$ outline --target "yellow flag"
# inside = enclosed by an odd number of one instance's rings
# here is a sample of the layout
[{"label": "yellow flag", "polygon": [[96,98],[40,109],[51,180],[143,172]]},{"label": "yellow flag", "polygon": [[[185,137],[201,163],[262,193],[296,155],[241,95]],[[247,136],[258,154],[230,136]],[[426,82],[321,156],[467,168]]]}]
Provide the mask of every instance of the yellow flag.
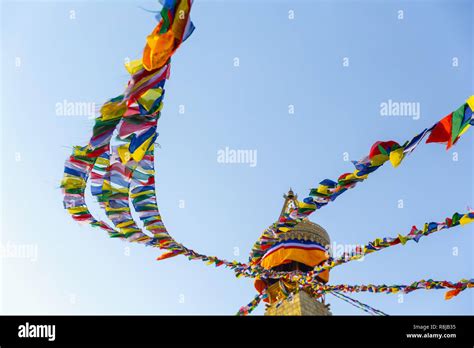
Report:
[{"label": "yellow flag", "polygon": [[106,166],[108,166],[110,163],[109,159],[101,157],[98,157],[95,164]]},{"label": "yellow flag", "polygon": [[87,207],[72,207],[67,209],[70,214],[75,214],[84,212],[88,211]]},{"label": "yellow flag", "polygon": [[111,186],[109,181],[105,180],[104,181],[102,186],[102,190],[105,191],[109,191],[111,190]]},{"label": "yellow flag", "polygon": [[82,148],[84,147],[79,146],[75,146],[73,150],[73,154],[74,156],[83,157],[87,156],[87,151]]},{"label": "yellow flag", "polygon": [[148,111],[150,110],[156,100],[161,96],[163,92],[161,88],[155,88],[149,90],[142,95],[138,100],[139,103]]},{"label": "yellow flag", "polygon": [[474,95],[472,96],[471,96],[466,100],[468,101],[466,101],[469,106],[471,109],[472,110],[474,111]]},{"label": "yellow flag", "polygon": [[376,155],[372,158],[370,160],[372,166],[379,166],[385,163],[389,158],[387,155],[379,154],[380,155]]},{"label": "yellow flag", "polygon": [[313,209],[313,210],[315,209],[315,205],[312,204],[308,204],[303,201],[299,201],[298,203],[298,207],[302,209]]},{"label": "yellow flag", "polygon": [[135,223],[134,222],[133,220],[128,220],[130,221],[125,221],[116,225],[117,228],[123,228],[131,225]]},{"label": "yellow flag", "polygon": [[317,189],[317,192],[320,193],[325,194],[325,195],[329,194],[329,190],[328,186],[323,185],[319,185]]},{"label": "yellow flag", "polygon": [[398,167],[404,157],[404,152],[403,154],[404,148],[398,148],[398,149],[391,151],[389,156],[390,160],[391,163],[394,168]]},{"label": "yellow flag", "polygon": [[474,218],[470,218],[467,213],[466,215],[465,215],[461,218],[459,222],[460,222],[461,225],[465,225],[470,223],[474,221]]},{"label": "yellow flag", "polygon": [[154,190],[148,190],[146,191],[135,193],[130,194],[130,198],[132,198],[132,199],[140,196],[150,194],[154,194]]},{"label": "yellow flag", "polygon": [[180,2],[177,7],[175,12],[176,14],[173,23],[172,22],[171,30],[177,40],[181,40],[184,34],[190,10],[188,3],[188,1],[180,1]]},{"label": "yellow flag", "polygon": [[399,234],[398,237],[402,245],[405,245],[406,241],[407,243],[408,238],[403,236]]},{"label": "yellow flag", "polygon": [[66,189],[71,189],[82,188],[86,187],[86,183],[84,180],[84,179],[77,177],[65,176],[62,181],[60,186]]},{"label": "yellow flag", "polygon": [[130,152],[129,151],[129,144],[124,144],[126,145],[120,145],[122,146],[118,147],[118,153],[121,160],[123,164],[125,164],[130,160],[131,156]]},{"label": "yellow flag", "polygon": [[120,232],[126,234],[124,233],[137,232],[141,232],[141,230],[136,228],[122,228],[121,227]]},{"label": "yellow flag", "polygon": [[127,108],[127,107],[126,103],[122,102],[106,102],[102,107],[100,111],[102,120],[104,121],[116,118],[122,117],[125,112],[126,112]]},{"label": "yellow flag", "polygon": [[152,136],[148,139],[139,147],[133,152],[132,157],[136,162],[139,162],[144,156],[152,141],[154,137]]},{"label": "yellow flag", "polygon": [[463,130],[459,133],[458,137],[462,136],[471,126],[472,125],[469,124],[465,125]]},{"label": "yellow flag", "polygon": [[143,68],[142,59],[138,59],[136,60],[130,61],[126,63],[125,62],[125,67],[128,72],[132,75],[136,74],[137,72]]},{"label": "yellow flag", "polygon": [[127,205],[127,207],[113,208],[107,207],[104,209],[108,212],[125,212],[130,211],[130,209]]}]

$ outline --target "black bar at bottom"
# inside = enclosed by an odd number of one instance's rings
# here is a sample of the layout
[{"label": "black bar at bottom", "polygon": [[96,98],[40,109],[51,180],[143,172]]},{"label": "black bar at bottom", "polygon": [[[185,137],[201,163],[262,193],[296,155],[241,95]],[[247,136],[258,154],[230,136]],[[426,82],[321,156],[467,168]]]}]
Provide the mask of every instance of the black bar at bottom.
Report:
[{"label": "black bar at bottom", "polygon": [[271,344],[275,343],[297,345],[308,343],[312,345],[319,344],[340,344],[363,345],[399,344],[434,345],[441,344],[474,346],[474,321],[472,316],[400,316],[380,317],[348,316],[316,317],[274,317],[252,316],[244,317],[222,316],[0,316],[0,346],[3,348],[12,346],[74,344],[129,344],[135,346],[143,344],[207,344]]}]

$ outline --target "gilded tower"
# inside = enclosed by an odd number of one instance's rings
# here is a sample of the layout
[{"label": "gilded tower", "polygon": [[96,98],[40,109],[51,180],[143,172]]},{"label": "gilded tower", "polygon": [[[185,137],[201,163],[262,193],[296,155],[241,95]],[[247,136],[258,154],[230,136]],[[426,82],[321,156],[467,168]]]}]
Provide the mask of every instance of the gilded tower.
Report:
[{"label": "gilded tower", "polygon": [[[265,255],[262,261],[262,267],[282,272],[289,272],[297,270],[307,272],[326,261],[329,255],[326,250],[330,243],[329,235],[324,228],[308,220],[303,220],[289,231],[281,234],[275,245]],[[295,283],[272,280],[265,284],[268,296],[265,315],[291,315],[300,316],[313,315],[326,316],[331,315],[328,303],[326,305],[324,296],[317,298],[308,291],[299,289]],[[291,190],[284,196],[285,200],[280,216],[298,205],[297,195]],[[325,284],[329,279],[329,270],[318,274],[318,281]]]}]

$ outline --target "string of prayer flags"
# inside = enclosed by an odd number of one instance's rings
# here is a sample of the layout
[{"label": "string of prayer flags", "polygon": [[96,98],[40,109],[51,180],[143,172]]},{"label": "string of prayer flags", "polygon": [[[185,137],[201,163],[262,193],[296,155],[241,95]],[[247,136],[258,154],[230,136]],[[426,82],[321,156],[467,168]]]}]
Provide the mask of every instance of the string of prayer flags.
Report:
[{"label": "string of prayer flags", "polygon": [[[420,289],[449,289],[444,298],[451,299],[466,289],[473,287],[473,280],[463,280],[456,282],[424,280],[407,285],[327,285],[329,269],[383,249],[413,240],[417,242],[423,237],[442,230],[474,222],[474,212],[455,214],[441,223],[429,222],[420,229],[414,226],[408,234],[395,237],[377,238],[360,248],[336,258],[329,257],[324,247],[316,243],[293,240],[277,244],[281,235],[288,232],[315,211],[321,208],[361,182],[388,161],[396,168],[427,136],[426,143],[445,143],[448,149],[457,143],[462,135],[473,125],[474,95],[454,111],[403,144],[391,140],[375,142],[370,149],[369,154],[360,160],[353,162],[355,170],[341,175],[335,180],[326,179],[310,190],[310,194],[282,215],[279,220],[266,229],[252,249],[249,264],[231,261],[195,252],[172,238],[164,225],[157,203],[156,194],[154,158],[158,124],[163,106],[166,80],[170,77],[171,57],[195,29],[189,17],[193,0],[162,0],[163,6],[158,24],[147,38],[142,58],[126,63],[125,67],[131,77],[123,93],[109,100],[101,107],[99,116],[95,120],[90,140],[86,146],[74,146],[72,153],[65,163],[61,186],[64,196],[63,201],[64,207],[74,220],[103,229],[110,237],[165,250],[156,260],[163,260],[179,255],[217,267],[223,266],[234,271],[237,277],[246,277],[264,281],[270,279],[291,282],[301,288],[310,289],[320,296],[329,292],[364,309],[374,312],[370,307],[346,296],[341,292],[362,292],[386,293],[409,292]],[[290,254],[315,268],[309,272],[277,272],[272,268],[286,262]],[[92,194],[110,222],[106,222],[94,217],[85,200],[85,192],[89,181]],[[265,286],[251,302],[239,310],[239,315],[248,315],[268,296]],[[285,296],[291,297],[293,292],[284,289]]]},{"label": "string of prayer flags", "polygon": [[378,285],[369,284],[365,285],[344,285],[346,284],[336,285],[312,284],[311,286],[313,290],[321,293],[334,292],[334,291],[348,293],[357,293],[362,292],[381,293],[391,294],[398,293],[403,293],[407,294],[413,291],[420,290],[430,290],[451,289],[445,295],[446,300],[453,298],[466,289],[474,287],[474,279],[461,279],[460,281],[454,282],[443,280],[442,281],[429,279],[425,280],[416,281],[408,285],[384,285],[386,284]]},{"label": "string of prayer flags", "polygon": [[249,303],[247,305],[240,308],[236,315],[239,316],[246,316],[250,314],[259,304],[262,300],[268,297],[269,296],[265,293],[261,293],[263,294],[259,294]]},{"label": "string of prayer flags", "polygon": [[277,241],[280,234],[288,231],[315,211],[327,205],[348,190],[354,188],[356,184],[367,179],[369,175],[381,167],[385,162],[390,161],[393,167],[398,167],[407,155],[414,151],[424,138],[428,136],[426,143],[446,143],[448,148],[457,143],[459,139],[474,123],[473,113],[474,105],[474,96],[470,96],[466,102],[453,112],[402,145],[394,141],[378,141],[373,144],[368,155],[358,161],[353,161],[355,172],[341,174],[337,181],[326,179],[320,182],[316,188],[312,188],[307,198],[291,211],[283,215],[281,219],[271,227],[272,234],[264,233],[254,245],[250,253],[249,262],[252,266],[258,264],[265,253],[263,247],[270,247]]}]

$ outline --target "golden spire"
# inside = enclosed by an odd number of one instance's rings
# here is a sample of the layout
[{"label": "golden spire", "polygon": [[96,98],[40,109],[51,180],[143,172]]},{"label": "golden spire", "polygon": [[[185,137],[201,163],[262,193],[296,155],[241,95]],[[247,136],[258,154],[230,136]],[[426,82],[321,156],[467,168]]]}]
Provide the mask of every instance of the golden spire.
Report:
[{"label": "golden spire", "polygon": [[298,207],[298,204],[297,195],[295,195],[291,187],[290,188],[288,192],[288,193],[283,195],[284,200],[285,199],[280,215],[280,217],[287,213],[293,208]]}]

